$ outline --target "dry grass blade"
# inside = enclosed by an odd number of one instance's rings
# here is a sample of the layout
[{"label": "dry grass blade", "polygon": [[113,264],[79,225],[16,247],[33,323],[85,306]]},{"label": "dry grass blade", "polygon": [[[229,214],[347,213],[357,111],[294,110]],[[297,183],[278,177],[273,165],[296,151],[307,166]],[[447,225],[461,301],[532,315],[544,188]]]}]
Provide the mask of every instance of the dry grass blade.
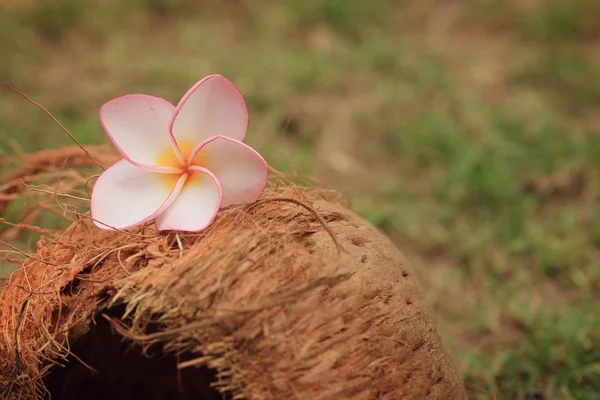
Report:
[{"label": "dry grass blade", "polygon": [[90,153],[70,132],[65,126],[44,107],[23,93],[14,88],[7,83],[3,82],[4,86],[21,96],[47,114],[55,123],[59,125],[61,129],[65,132],[72,141],[76,143],[79,148],[92,160],[101,168],[104,170],[106,169],[101,162]]}]

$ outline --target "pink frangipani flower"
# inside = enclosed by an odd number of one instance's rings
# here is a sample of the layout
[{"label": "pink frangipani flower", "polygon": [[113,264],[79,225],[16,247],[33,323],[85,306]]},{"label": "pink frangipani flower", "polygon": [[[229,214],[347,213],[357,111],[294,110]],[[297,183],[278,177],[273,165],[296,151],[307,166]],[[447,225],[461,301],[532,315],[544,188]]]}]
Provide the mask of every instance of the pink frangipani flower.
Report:
[{"label": "pink frangipani flower", "polygon": [[157,229],[200,232],[213,222],[219,209],[229,205],[253,201],[261,196],[267,183],[268,165],[258,153],[243,142],[248,126],[248,112],[242,94],[230,81],[219,75],[211,75],[202,79],[187,92],[176,106],[161,98],[140,94],[127,95],[108,102],[101,107],[99,114],[102,125],[111,140],[123,157],[100,175],[94,186],[91,198],[91,215],[96,225],[103,229],[126,229],[141,225],[154,219]]}]

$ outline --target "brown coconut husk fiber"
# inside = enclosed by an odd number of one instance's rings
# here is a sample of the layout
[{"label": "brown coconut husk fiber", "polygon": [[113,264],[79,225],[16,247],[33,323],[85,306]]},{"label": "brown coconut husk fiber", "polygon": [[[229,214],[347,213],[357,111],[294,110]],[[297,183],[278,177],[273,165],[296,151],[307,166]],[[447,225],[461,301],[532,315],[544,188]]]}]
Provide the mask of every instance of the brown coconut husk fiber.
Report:
[{"label": "brown coconut husk fiber", "polygon": [[93,227],[88,215],[73,211],[74,222],[64,231],[45,235],[11,278],[0,296],[0,389],[4,398],[21,399],[316,399],[465,399],[464,389],[412,272],[395,246],[383,235],[355,214],[335,194],[292,184],[280,176],[273,179],[261,201],[223,209],[215,223],[202,234],[158,233],[152,225],[125,232],[103,231]]}]

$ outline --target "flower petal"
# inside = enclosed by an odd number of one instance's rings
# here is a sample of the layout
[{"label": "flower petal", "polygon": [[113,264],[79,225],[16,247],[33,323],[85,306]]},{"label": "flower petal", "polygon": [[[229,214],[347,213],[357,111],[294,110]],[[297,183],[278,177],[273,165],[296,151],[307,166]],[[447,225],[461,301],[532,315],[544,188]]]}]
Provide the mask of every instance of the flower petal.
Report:
[{"label": "flower petal", "polygon": [[221,75],[211,75],[204,78],[196,84],[186,93],[177,106],[175,113],[171,122],[171,131],[178,143],[191,142],[194,147],[204,140],[212,136],[221,135],[240,140],[244,139],[248,125],[248,111],[242,95],[235,85]]},{"label": "flower petal", "polygon": [[216,136],[205,141],[192,153],[191,159],[199,153],[205,165],[216,177],[221,187],[222,193],[221,207],[253,201],[261,197],[266,185],[268,177],[268,165],[258,152],[240,141],[225,136]]},{"label": "flower petal", "polygon": [[175,111],[175,107],[164,99],[142,94],[133,94],[120,97],[105,103],[100,109],[99,116],[103,127],[113,143],[125,158],[135,165],[146,167],[153,170],[167,172],[168,168],[157,165],[161,157],[165,159],[165,153],[174,152],[175,141],[169,130],[170,121]]},{"label": "flower petal", "polygon": [[156,225],[159,230],[173,230],[199,232],[207,228],[214,220],[219,209],[221,198],[221,189],[217,180],[213,174],[204,168],[196,166],[192,166],[189,170],[193,170],[194,175],[189,178],[179,195],[172,205],[156,218]]},{"label": "flower petal", "polygon": [[96,225],[103,229],[125,229],[140,225],[154,218],[168,207],[178,195],[185,181],[181,179],[169,179],[169,175],[156,173],[137,167],[122,159],[103,172],[94,185],[91,198],[91,215]]}]

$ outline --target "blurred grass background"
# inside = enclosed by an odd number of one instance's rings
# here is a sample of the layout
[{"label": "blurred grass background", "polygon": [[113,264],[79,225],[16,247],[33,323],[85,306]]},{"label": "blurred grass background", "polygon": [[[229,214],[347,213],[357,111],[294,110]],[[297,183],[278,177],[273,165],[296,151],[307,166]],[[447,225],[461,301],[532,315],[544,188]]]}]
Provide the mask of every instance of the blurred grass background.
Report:
[{"label": "blurred grass background", "polygon": [[[176,102],[195,81],[208,74],[221,72],[242,90],[250,107],[251,122],[248,140],[275,168],[314,175],[350,196],[355,209],[396,241],[418,272],[473,399],[597,399],[600,392],[600,59],[600,2],[596,0],[377,0],[198,0],[91,0],[3,1],[0,5],[0,78],[47,106],[84,144],[101,143],[106,139],[96,116],[100,104],[126,93],[149,93]],[[70,143],[66,137],[43,113],[3,87],[0,91],[0,147],[7,149],[16,141],[26,152]],[[18,206],[10,217],[18,218]]]}]

